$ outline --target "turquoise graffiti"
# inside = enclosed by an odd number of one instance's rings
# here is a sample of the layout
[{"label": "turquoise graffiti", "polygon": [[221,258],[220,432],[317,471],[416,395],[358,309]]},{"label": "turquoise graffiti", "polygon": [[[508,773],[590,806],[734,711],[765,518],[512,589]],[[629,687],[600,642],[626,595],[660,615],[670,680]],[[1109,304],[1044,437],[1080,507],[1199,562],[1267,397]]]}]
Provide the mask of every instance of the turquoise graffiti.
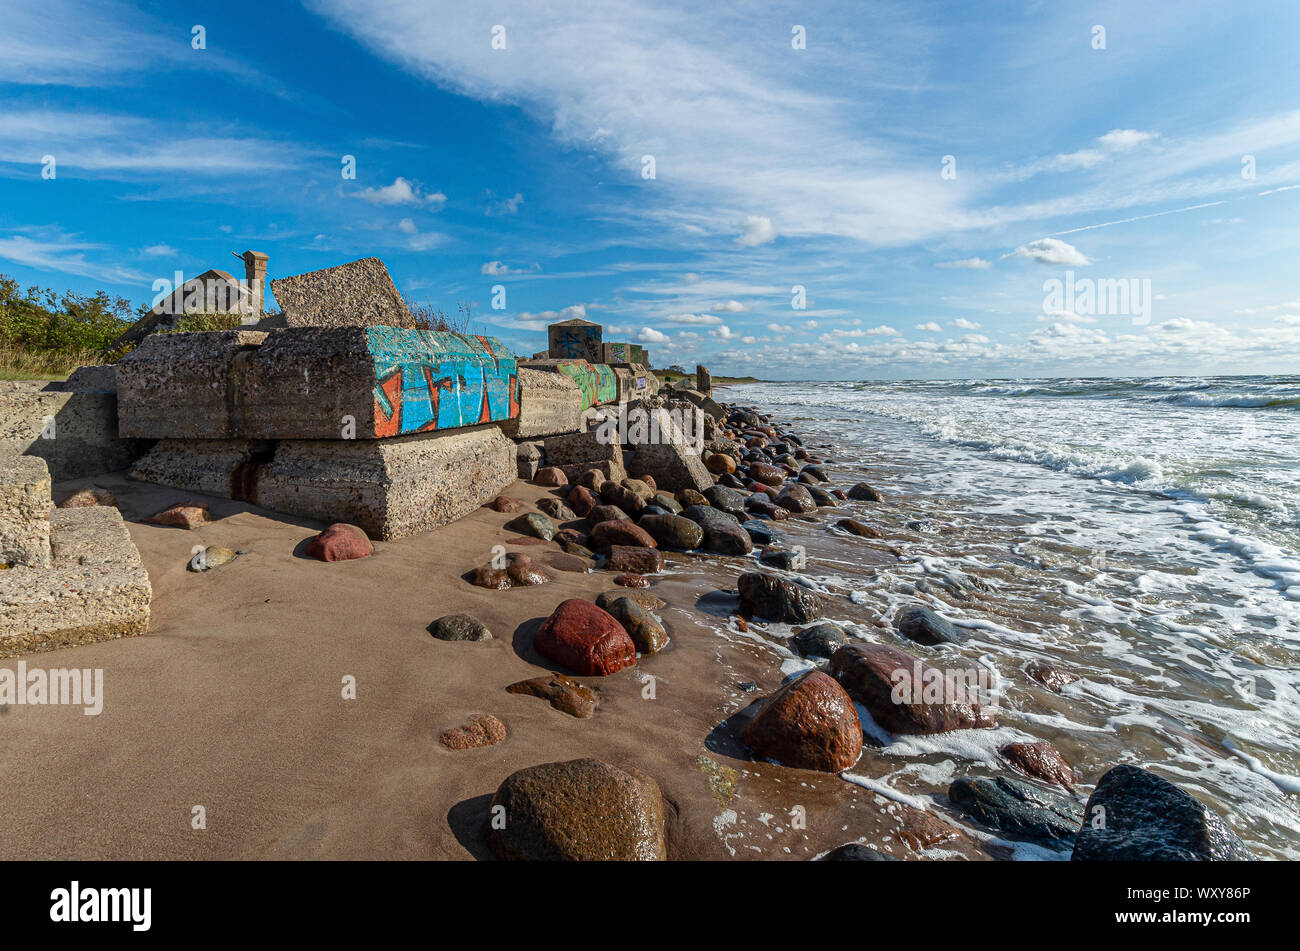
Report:
[{"label": "turquoise graffiti", "polygon": [[375,434],[381,437],[442,430],[510,419],[518,416],[518,374],[515,356],[496,338],[457,333],[370,326],[366,331],[369,349],[375,365],[374,416]]}]

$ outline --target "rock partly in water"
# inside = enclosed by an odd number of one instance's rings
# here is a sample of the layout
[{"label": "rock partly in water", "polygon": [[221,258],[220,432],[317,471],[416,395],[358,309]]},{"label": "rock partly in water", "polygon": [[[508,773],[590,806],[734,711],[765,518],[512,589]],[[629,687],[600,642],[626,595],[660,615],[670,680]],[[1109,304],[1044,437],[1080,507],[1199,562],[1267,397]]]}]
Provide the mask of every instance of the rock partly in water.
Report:
[{"label": "rock partly in water", "polygon": [[1051,691],[1059,694],[1063,687],[1078,680],[1078,677],[1044,662],[1032,661],[1025,669],[1027,674],[1033,679]]},{"label": "rock partly in water", "polygon": [[958,631],[951,623],[928,607],[917,605],[913,605],[900,610],[895,619],[895,627],[901,635],[914,642],[929,646],[935,646],[946,643],[959,644],[962,638]]},{"label": "rock partly in water", "polygon": [[1084,823],[1076,838],[1072,858],[1077,861],[1224,861],[1253,860],[1254,856],[1223,820],[1199,801],[1155,773],[1129,764],[1112,768],[1101,778],[1088,801],[1084,814]]},{"label": "rock partly in water", "polygon": [[427,630],[435,638],[446,641],[484,641],[492,639],[492,634],[485,624],[470,615],[462,614],[454,614],[441,617],[432,623]]},{"label": "rock partly in water", "polygon": [[784,685],[764,701],[759,710],[740,732],[740,740],[757,754],[791,767],[829,772],[838,772],[852,766],[861,754],[863,738],[861,725],[853,701],[834,679],[819,671],[809,671]]},{"label": "rock partly in water", "polygon": [[632,591],[620,590],[613,590],[600,593],[595,600],[596,605],[604,610],[608,611],[610,604],[615,600],[625,597],[635,601],[646,609],[654,611],[665,606],[666,602],[661,598],[646,591],[636,590]]},{"label": "rock partly in water", "polygon": [[887,645],[852,642],[837,650],[832,656],[829,670],[854,699],[864,706],[878,725],[892,734],[907,735],[940,733],[960,729],[995,727],[996,723],[992,715],[978,703],[979,693],[969,682],[980,683],[978,670],[974,669],[959,683],[957,675],[964,672],[949,672],[930,667],[906,652]]},{"label": "rock partly in water", "polygon": [[997,751],[1012,765],[1027,775],[1072,791],[1077,780],[1073,771],[1060,752],[1051,744],[1045,741],[1035,742],[1013,742],[1000,747]]},{"label": "rock partly in water", "polygon": [[632,573],[638,575],[655,574],[663,570],[663,555],[658,549],[635,546],[614,545],[608,549],[603,567],[607,570]]},{"label": "rock partly in water", "polygon": [[883,533],[871,526],[858,520],[850,519],[841,519],[835,523],[835,527],[859,537],[877,539],[883,537]]},{"label": "rock partly in water", "polygon": [[881,495],[875,488],[864,482],[859,482],[850,488],[847,494],[849,499],[860,501],[879,502],[883,500]]},{"label": "rock partly in water", "polygon": [[498,789],[489,806],[486,835],[491,848],[502,860],[549,861],[650,861],[667,859],[663,798],[656,781],[635,768],[622,769],[592,758],[527,767],[508,776]]},{"label": "rock partly in water", "polygon": [[962,777],[953,782],[948,791],[950,801],[977,824],[993,831],[1058,849],[1072,842],[1083,820],[1084,812],[1077,801],[1048,791],[1037,785],[1010,777]]},{"label": "rock partly in water", "polygon": [[741,523],[741,527],[749,534],[751,539],[754,544],[766,546],[782,544],[784,535],[766,522],[751,519]]},{"label": "rock partly in water", "polygon": [[738,580],[741,611],[747,615],[783,623],[808,623],[822,616],[822,604],[818,594],[795,583],[772,575],[755,572],[745,572]]},{"label": "rock partly in water", "polygon": [[807,658],[829,659],[838,648],[849,642],[843,630],[834,624],[824,623],[802,629],[790,640],[789,645],[800,655]]},{"label": "rock partly in water", "polygon": [[798,484],[792,484],[786,486],[780,493],[775,501],[777,505],[797,514],[814,512],[816,508],[816,503],[806,487]]}]

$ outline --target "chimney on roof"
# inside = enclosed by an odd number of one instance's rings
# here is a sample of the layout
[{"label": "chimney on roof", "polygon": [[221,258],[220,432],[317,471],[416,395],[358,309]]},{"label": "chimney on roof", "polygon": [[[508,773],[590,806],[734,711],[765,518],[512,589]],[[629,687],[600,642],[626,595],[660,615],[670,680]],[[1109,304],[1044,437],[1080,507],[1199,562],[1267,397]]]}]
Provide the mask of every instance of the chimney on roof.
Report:
[{"label": "chimney on roof", "polygon": [[268,258],[267,254],[250,250],[245,252],[241,255],[235,254],[244,261],[246,285],[249,291],[252,317],[256,320],[260,320],[264,312],[265,284]]}]

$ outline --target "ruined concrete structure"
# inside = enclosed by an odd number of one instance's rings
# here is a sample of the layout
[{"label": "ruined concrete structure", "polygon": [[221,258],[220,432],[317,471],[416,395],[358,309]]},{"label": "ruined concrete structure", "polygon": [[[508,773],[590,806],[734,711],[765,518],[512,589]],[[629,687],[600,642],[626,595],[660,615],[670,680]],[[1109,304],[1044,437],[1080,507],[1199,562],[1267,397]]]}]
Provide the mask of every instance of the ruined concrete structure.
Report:
[{"label": "ruined concrete structure", "polygon": [[0,658],[143,633],[148,629],[152,589],[138,552],[116,507],[52,509],[51,481],[45,461],[36,456],[0,455]]},{"label": "ruined concrete structure", "polygon": [[[418,329],[381,260],[371,258],[271,283],[284,314],[226,331],[167,333],[166,313],[154,313],[127,332],[139,345],[113,366],[79,368],[64,384],[0,383],[0,656],[141,633],[148,627],[151,592],[147,575],[116,507],[51,509],[51,483],[129,468],[131,477],[194,493],[240,500],[289,515],[359,525],[376,539],[391,539],[444,526],[490,500],[518,476],[531,477],[541,465],[559,466],[574,479],[591,467],[620,480],[630,471],[654,474],[662,486],[708,487],[711,477],[685,439],[654,446],[598,437],[598,426],[630,405],[651,414],[665,412],[642,348],[622,343],[602,344],[600,326],[580,319],[549,327],[550,350],[536,359],[519,360],[496,338]],[[251,251],[241,256],[259,316],[268,257]],[[693,413],[717,407],[706,395],[691,393],[673,405]],[[214,270],[194,280],[231,288],[232,277]]]}]

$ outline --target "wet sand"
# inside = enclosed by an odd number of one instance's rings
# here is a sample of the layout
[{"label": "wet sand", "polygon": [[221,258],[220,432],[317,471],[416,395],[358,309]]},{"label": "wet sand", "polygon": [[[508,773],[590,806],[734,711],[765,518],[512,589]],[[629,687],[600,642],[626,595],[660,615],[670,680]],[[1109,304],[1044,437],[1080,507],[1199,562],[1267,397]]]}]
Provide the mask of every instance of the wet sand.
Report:
[{"label": "wet sand", "polygon": [[[114,491],[154,584],[153,620],[147,636],[28,656],[28,667],[104,669],[103,714],[86,717],[80,707],[19,706],[0,709],[0,769],[9,795],[0,819],[0,854],[12,859],[490,859],[481,834],[489,800],[504,777],[525,766],[586,756],[638,767],[657,779],[668,803],[670,856],[679,859],[808,859],[846,842],[861,841],[903,857],[990,857],[934,811],[920,812],[832,776],[754,761],[734,739],[735,717],[781,684],[781,654],[760,639],[719,632],[734,604],[735,577],[754,561],[672,554],[649,590],[669,602],[660,611],[672,640],[665,650],[607,678],[582,678],[600,697],[594,718],[576,720],[537,698],[506,693],[507,684],[558,668],[531,649],[533,632],[560,601],[613,589],[614,572],[564,572],[546,564],[559,545],[512,546],[521,536],[503,525],[517,516],[484,509],[436,532],[376,545],[373,557],[328,565],[301,556],[302,544],[324,525],[113,476],[60,483],[55,498],[92,483]],[[555,577],[545,586],[489,592],[460,577],[491,558],[494,544],[529,553]],[[493,713],[507,725],[508,738],[493,747],[452,752],[437,737],[475,713]],[[471,613],[487,624],[495,639],[481,643],[441,642],[427,634],[429,622],[450,613]],[[144,518],[187,498],[209,501],[216,521],[195,531],[144,524]],[[185,571],[194,544],[246,550],[235,562],[201,574]],[[557,491],[517,482],[503,493],[529,503]],[[341,697],[346,676],[356,677],[356,700]],[[206,829],[192,828],[193,807],[206,810]],[[791,520],[780,524],[794,542],[801,529]],[[855,772],[870,776],[869,746]],[[792,828],[795,807],[802,807],[806,828]],[[643,698],[647,674],[654,677],[654,699]]]}]

